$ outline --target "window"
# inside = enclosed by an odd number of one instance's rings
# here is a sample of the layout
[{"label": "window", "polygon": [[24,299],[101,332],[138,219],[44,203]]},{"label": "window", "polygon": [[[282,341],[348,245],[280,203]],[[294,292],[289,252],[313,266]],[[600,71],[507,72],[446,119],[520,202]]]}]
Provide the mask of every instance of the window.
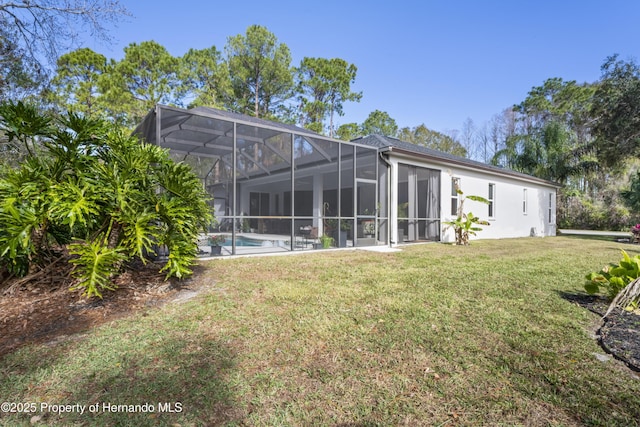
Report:
[{"label": "window", "polygon": [[553,222],[553,203],[554,193],[549,193],[548,208],[548,220],[549,224],[552,224]]},{"label": "window", "polygon": [[488,202],[489,200],[488,209],[488,217],[492,219],[495,215],[495,208],[494,204],[495,196],[495,184],[489,182],[488,187]]},{"label": "window", "polygon": [[523,189],[523,214],[526,215],[527,213],[528,206],[527,205],[527,188]]},{"label": "window", "polygon": [[451,215],[458,216],[458,209],[459,193],[458,193],[460,186],[460,178],[452,178],[451,181]]}]

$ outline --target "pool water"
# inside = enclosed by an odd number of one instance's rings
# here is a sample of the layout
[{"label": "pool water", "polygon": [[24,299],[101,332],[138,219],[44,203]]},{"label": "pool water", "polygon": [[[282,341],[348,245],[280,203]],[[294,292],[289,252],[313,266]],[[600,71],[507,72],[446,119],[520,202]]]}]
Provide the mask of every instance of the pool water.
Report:
[{"label": "pool water", "polygon": [[[256,247],[263,246],[268,246],[264,243],[272,244],[272,242],[261,240],[248,238],[243,236],[237,236],[236,239],[236,246],[252,246]],[[230,237],[226,237],[222,245],[223,246],[232,246],[233,239],[229,236]]]},{"label": "pool water", "polygon": [[[289,245],[289,241],[277,239],[275,240],[269,240],[249,237],[240,235],[236,237],[236,247],[255,248],[287,248]],[[226,248],[224,253],[230,253],[233,241],[232,236],[230,235],[221,234],[220,237],[224,237],[224,239],[220,245]],[[206,238],[204,238],[199,242],[200,250],[204,253],[209,252],[207,248],[211,246]]]}]

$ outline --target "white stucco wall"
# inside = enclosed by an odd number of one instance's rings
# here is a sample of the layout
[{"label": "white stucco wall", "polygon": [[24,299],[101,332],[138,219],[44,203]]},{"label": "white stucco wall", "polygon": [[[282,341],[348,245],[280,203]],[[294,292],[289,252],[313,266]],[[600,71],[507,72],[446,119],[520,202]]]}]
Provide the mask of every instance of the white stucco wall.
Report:
[{"label": "white stucco wall", "polygon": [[[446,243],[455,241],[453,229],[445,227],[444,222],[456,218],[451,213],[451,195],[452,177],[460,178],[460,187],[465,195],[475,195],[488,198],[489,183],[495,184],[494,207],[494,217],[488,218],[488,205],[470,200],[464,201],[464,212],[472,212],[481,219],[490,221],[490,226],[482,226],[483,230],[471,239],[508,238],[534,236],[554,236],[556,232],[556,187],[537,182],[535,179],[529,180],[494,172],[457,167],[448,164],[424,161],[405,157],[396,158],[391,157],[390,162],[393,166],[391,181],[391,189],[397,187],[397,167],[400,163],[437,170],[441,170],[441,213],[442,229],[441,240]],[[397,218],[397,204],[396,191],[392,189],[391,212],[392,219]],[[391,224],[392,242],[397,232],[395,219]],[[524,192],[526,188],[527,210],[523,212]],[[552,201],[551,217],[549,221],[549,200],[550,196]]]},{"label": "white stucco wall", "polygon": [[[451,168],[444,171],[441,182],[442,188],[443,222],[452,219],[456,216],[451,214],[451,177],[456,177],[460,179],[460,187],[465,195],[475,195],[489,198],[489,183],[494,184],[494,214],[492,218],[488,217],[489,209],[486,204],[470,200],[464,201],[464,212],[470,212],[482,219],[489,221],[490,226],[482,226],[483,230],[477,233],[476,238],[505,238],[535,236],[554,236],[556,231],[555,223],[556,193],[556,188],[529,181],[521,180],[506,176],[492,175],[478,171]],[[442,241],[451,242],[455,240],[452,228],[442,234]],[[551,220],[549,220],[549,197],[552,201],[551,212]],[[527,208],[525,213],[523,205],[526,197]]]}]

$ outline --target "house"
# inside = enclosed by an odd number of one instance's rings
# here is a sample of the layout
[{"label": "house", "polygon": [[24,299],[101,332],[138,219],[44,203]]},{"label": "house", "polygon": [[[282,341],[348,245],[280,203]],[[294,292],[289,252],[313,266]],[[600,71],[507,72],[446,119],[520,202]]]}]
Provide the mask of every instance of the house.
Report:
[{"label": "house", "polygon": [[169,149],[173,159],[190,163],[213,198],[217,226],[211,232],[227,236],[224,254],[240,254],[305,250],[317,247],[322,236],[335,247],[390,245],[406,242],[436,241],[453,242],[453,231],[442,224],[454,217],[462,196],[455,191],[456,184],[467,194],[483,196],[490,201],[489,205],[466,200],[465,210],[491,222],[479,235],[483,238],[496,238],[555,235],[555,205],[557,184],[527,175],[473,161],[387,137],[372,135],[348,142],[335,140],[295,126],[205,107],[187,110],[158,104],[135,130],[146,141]]}]

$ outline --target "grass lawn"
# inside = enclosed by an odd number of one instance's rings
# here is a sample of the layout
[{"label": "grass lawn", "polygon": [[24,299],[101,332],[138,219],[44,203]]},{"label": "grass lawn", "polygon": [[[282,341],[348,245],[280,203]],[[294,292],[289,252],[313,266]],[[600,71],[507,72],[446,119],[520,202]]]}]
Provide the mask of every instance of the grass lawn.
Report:
[{"label": "grass lawn", "polygon": [[599,362],[593,353],[604,353],[591,335],[599,317],[563,299],[562,292],[582,292],[583,275],[619,258],[620,247],[635,255],[637,246],[597,240],[560,237],[476,241],[469,247],[430,244],[405,247],[401,253],[374,253],[362,251],[317,252],[294,256],[213,260],[194,281],[210,285],[210,290],[187,302],[169,304],[107,324],[87,335],[53,346],[29,346],[0,359],[0,398],[4,401],[42,403],[96,405],[95,413],[70,413],[0,414],[0,425],[29,425],[32,415],[42,417],[34,425],[88,426],[331,425],[355,426],[394,425],[573,425],[631,426],[640,423],[640,381],[618,361]]}]

